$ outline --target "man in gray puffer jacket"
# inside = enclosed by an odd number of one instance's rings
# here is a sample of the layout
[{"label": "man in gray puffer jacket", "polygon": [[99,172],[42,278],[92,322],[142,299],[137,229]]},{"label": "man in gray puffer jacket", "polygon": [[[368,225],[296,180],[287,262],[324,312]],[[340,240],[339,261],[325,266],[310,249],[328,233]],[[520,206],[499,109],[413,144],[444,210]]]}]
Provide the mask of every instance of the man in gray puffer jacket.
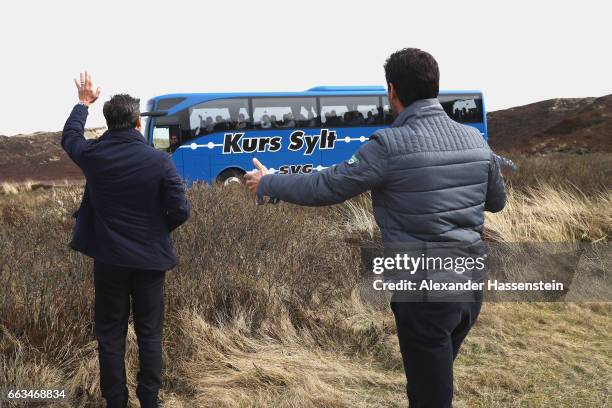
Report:
[{"label": "man in gray puffer jacket", "polygon": [[[498,160],[476,129],[457,123],[448,117],[437,99],[439,87],[439,72],[437,63],[431,55],[418,49],[408,48],[392,54],[384,64],[390,105],[396,118],[390,128],[376,131],[351,159],[325,170],[309,174],[268,175],[265,168],[254,159],[258,171],[245,175],[247,187],[261,197],[266,196],[301,205],[318,206],[339,203],[366,191],[371,191],[374,214],[384,242],[410,244],[445,243],[480,244],[485,211],[499,212],[505,206],[505,190]],[[408,385],[407,390],[410,407],[451,407],[453,393],[453,363],[462,342],[478,316],[482,300],[481,292],[477,292],[472,302],[392,302]]]}]

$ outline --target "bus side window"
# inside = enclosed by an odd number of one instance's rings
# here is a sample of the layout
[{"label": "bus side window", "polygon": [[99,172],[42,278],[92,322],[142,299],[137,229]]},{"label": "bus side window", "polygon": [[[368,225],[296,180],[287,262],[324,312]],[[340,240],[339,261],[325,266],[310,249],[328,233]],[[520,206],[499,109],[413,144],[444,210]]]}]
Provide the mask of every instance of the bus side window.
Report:
[{"label": "bus side window", "polygon": [[383,105],[379,115],[381,115],[383,119],[383,123],[386,125],[390,125],[392,124],[394,120],[388,100],[388,96],[383,96],[382,99],[382,103]]},{"label": "bus side window", "polygon": [[215,132],[236,131],[253,128],[249,111],[248,103],[248,99],[244,98],[235,98],[230,99],[222,99],[209,101],[195,106],[191,109],[189,117],[191,132],[194,137],[206,135]]},{"label": "bus side window", "polygon": [[479,123],[483,122],[483,114],[482,97],[478,94],[471,95],[461,94],[454,95],[450,94],[445,94],[443,95],[439,95],[438,99],[449,117],[458,122],[463,123]]},{"label": "bus side window", "polygon": [[320,124],[320,118],[316,108],[316,98],[312,97],[258,97],[253,99],[253,116],[255,129],[284,128],[295,128],[318,127]]},{"label": "bus side window", "polygon": [[323,125],[327,127],[352,127],[382,125],[381,109],[378,96],[330,96],[320,98],[321,103],[322,119]]}]

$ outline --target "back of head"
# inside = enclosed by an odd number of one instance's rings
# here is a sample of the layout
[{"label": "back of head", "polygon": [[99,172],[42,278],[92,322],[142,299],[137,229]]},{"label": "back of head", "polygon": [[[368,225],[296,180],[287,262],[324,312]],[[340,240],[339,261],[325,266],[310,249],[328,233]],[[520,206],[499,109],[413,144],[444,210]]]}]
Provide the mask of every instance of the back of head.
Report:
[{"label": "back of head", "polygon": [[112,98],[103,105],[103,112],[109,130],[120,130],[136,128],[139,124],[140,116],[140,100],[129,95],[125,94],[118,94],[111,97]]},{"label": "back of head", "polygon": [[417,100],[421,99],[436,98],[439,92],[439,72],[438,65],[433,56],[426,52],[416,48],[405,48],[394,53],[389,56],[384,65],[386,80],[388,84],[392,84],[401,103],[405,107]]}]

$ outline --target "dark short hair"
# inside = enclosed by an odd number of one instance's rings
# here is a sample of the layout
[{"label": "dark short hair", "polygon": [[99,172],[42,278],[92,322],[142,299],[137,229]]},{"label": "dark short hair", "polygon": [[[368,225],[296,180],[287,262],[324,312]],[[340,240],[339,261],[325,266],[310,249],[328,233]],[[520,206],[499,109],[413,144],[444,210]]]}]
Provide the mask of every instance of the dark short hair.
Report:
[{"label": "dark short hair", "polygon": [[103,105],[103,113],[106,120],[108,129],[112,130],[131,129],[136,127],[138,119],[140,115],[140,100],[129,95],[125,94],[118,94],[111,97],[112,98]]},{"label": "dark short hair", "polygon": [[439,91],[439,70],[438,65],[433,56],[426,52],[416,48],[406,48],[395,52],[388,57],[384,65],[386,80],[388,84],[393,84],[396,93],[403,106],[407,106],[413,102],[420,99],[437,98]]}]

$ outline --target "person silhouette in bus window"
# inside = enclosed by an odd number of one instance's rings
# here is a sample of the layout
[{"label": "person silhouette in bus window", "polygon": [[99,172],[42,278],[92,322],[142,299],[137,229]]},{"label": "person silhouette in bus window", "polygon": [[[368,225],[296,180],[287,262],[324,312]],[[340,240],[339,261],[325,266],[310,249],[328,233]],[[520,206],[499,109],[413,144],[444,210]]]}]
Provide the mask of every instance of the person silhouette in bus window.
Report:
[{"label": "person silhouette in bus window", "polygon": [[167,149],[168,154],[169,153],[173,153],[179,148],[180,144],[179,136],[176,134],[172,134],[170,137],[169,146]]},{"label": "person silhouette in bus window", "polygon": [[214,128],[214,122],[212,117],[210,116],[209,115],[206,119],[205,128],[204,128],[206,132],[212,132]]},{"label": "person silhouette in bus window", "polygon": [[215,116],[215,124],[213,130],[217,131],[221,131],[228,130],[228,124],[226,120],[220,115]]},{"label": "person silhouette in bus window", "polygon": [[309,110],[308,115],[308,119],[307,126],[310,127],[315,127],[316,125],[316,120],[313,112]]},{"label": "person silhouette in bus window", "polygon": [[287,128],[296,126],[296,122],[292,113],[290,111],[283,116],[283,127]]},{"label": "person silhouette in bus window", "polygon": [[303,125],[306,121],[306,118],[301,112],[302,107],[298,105],[299,106],[293,106],[292,105],[290,114],[294,122],[293,126]]},{"label": "person silhouette in bus window", "polygon": [[343,120],[345,123],[349,123],[353,120],[352,119],[353,116],[351,111],[348,111],[344,113],[343,118]]},{"label": "person silhouette in bus window", "polygon": [[236,129],[242,129],[246,128],[247,124],[246,125],[245,115],[241,113],[240,113],[238,117],[238,121],[236,123]]},{"label": "person silhouette in bus window", "polygon": [[355,125],[361,125],[365,123],[365,119],[363,113],[359,112],[361,111],[355,110],[357,111],[353,111],[352,124]]},{"label": "person silhouette in bus window", "polygon": [[334,110],[332,110],[329,114],[328,125],[333,126],[337,126],[341,124],[342,122],[342,118],[338,117],[337,112]]},{"label": "person silhouette in bus window", "polygon": [[366,124],[370,125],[376,123],[376,119],[371,109],[367,113]]},{"label": "person silhouette in bus window", "polygon": [[263,115],[261,119],[261,128],[264,129],[268,129],[272,127],[272,123],[270,117],[266,114],[267,115]]}]

